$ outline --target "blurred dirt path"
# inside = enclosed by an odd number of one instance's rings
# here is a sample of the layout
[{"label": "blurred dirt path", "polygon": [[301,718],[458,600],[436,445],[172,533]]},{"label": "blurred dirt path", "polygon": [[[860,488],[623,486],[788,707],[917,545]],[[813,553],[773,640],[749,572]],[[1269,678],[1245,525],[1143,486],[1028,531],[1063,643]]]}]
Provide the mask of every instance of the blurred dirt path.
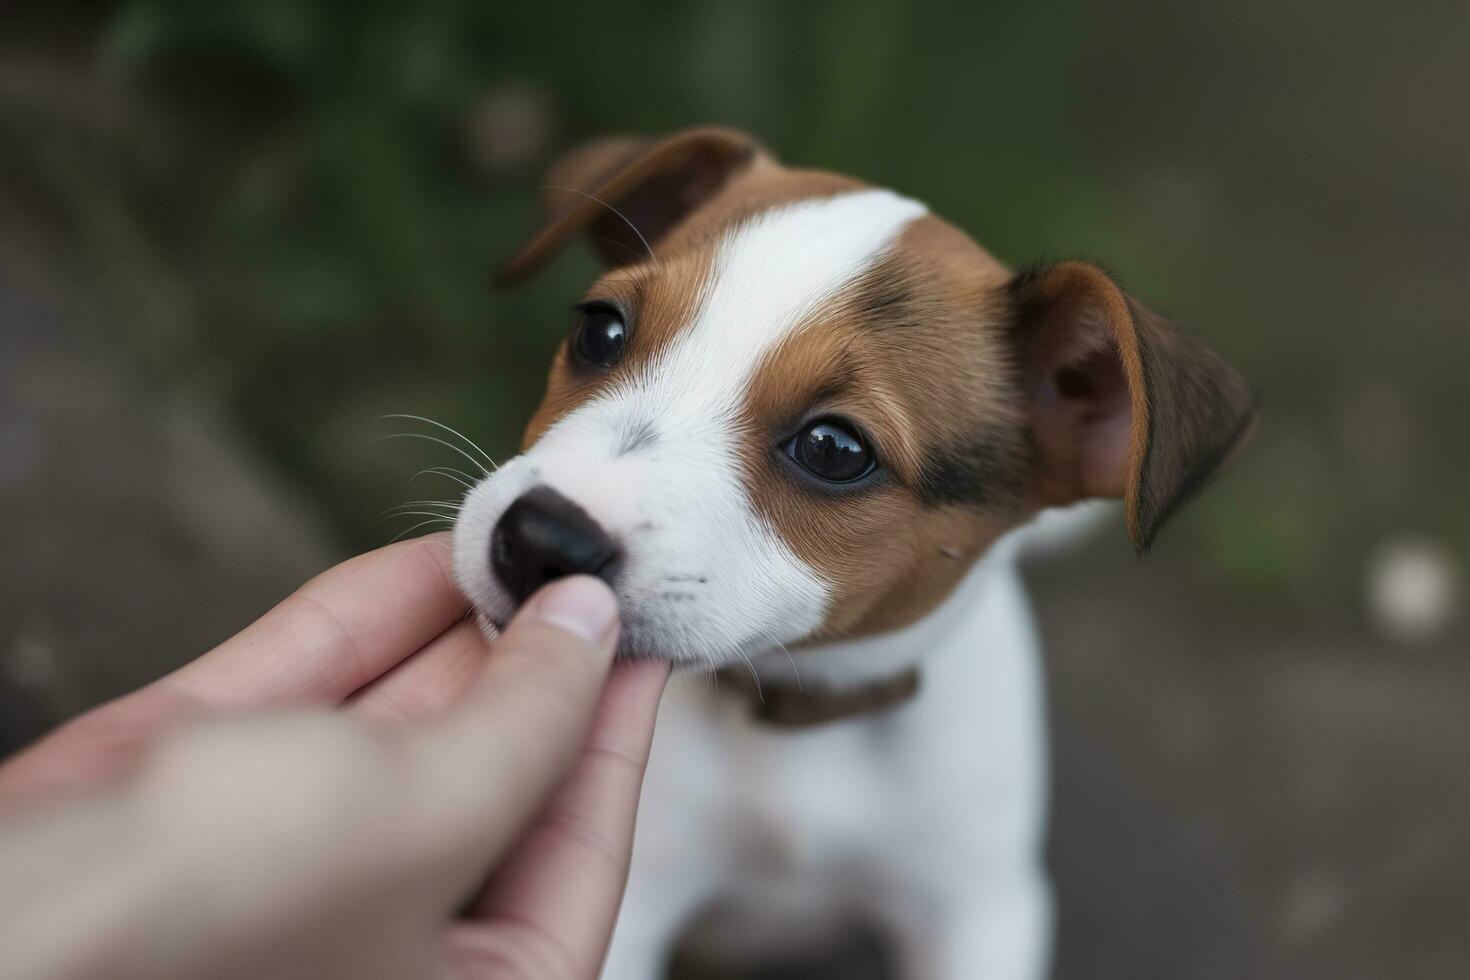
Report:
[{"label": "blurred dirt path", "polygon": [[[1062,904],[1062,977],[1254,977],[1261,963],[1240,955],[1259,942],[1284,975],[1330,980],[1458,980],[1470,972],[1470,939],[1462,915],[1470,906],[1470,710],[1470,638],[1461,633],[1431,646],[1400,646],[1374,639],[1366,623],[1299,622],[1284,611],[1220,593],[1184,555],[1171,553],[1167,533],[1155,558],[1136,563],[1121,535],[1031,570],[1046,640],[1057,756],[1053,852]],[[1108,968],[1121,957],[1130,969]]]},{"label": "blurred dirt path", "polygon": [[14,202],[0,198],[0,554],[0,753],[13,749],[56,721],[161,674],[245,625],[339,554],[315,511],[264,465],[229,427],[202,407],[149,386],[134,372],[104,313],[80,294],[44,235],[27,223]]}]

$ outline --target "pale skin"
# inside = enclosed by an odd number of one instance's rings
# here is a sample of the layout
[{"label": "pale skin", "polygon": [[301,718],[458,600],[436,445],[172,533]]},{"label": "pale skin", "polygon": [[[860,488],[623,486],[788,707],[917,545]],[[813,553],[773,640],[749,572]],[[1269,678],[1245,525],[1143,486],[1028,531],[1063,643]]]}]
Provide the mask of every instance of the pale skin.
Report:
[{"label": "pale skin", "polygon": [[591,978],[599,971],[625,882],[637,801],[667,666],[612,662],[618,626],[615,598],[602,582],[585,577],[560,580],[533,596],[493,646],[465,618],[466,604],[451,584],[445,539],[433,536],[368,553],[325,572],[238,635],[167,677],[78,718],[0,766],[0,941],[7,977]]}]

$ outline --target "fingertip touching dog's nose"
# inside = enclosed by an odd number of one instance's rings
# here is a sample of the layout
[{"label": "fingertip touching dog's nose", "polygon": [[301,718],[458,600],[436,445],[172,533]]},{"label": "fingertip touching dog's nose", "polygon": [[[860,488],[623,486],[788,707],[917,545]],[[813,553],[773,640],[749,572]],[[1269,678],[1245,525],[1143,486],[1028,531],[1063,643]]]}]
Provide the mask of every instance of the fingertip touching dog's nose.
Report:
[{"label": "fingertip touching dog's nose", "polygon": [[557,578],[577,574],[591,574],[610,583],[620,561],[621,551],[617,544],[585,510],[549,486],[541,485],[527,491],[511,504],[501,517],[491,536],[490,563],[495,574],[518,602],[523,601],[543,585]]}]

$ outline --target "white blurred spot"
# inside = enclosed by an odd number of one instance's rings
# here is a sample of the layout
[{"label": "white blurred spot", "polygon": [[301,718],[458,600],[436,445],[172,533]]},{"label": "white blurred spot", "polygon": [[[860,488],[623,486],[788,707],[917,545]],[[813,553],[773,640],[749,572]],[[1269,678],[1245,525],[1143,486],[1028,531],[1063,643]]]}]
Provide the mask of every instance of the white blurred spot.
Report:
[{"label": "white blurred spot", "polygon": [[1454,622],[1461,598],[1463,576],[1460,564],[1448,549],[1429,539],[1412,536],[1391,538],[1379,546],[1367,563],[1365,581],[1368,610],[1378,628],[1387,635],[1402,642],[1423,642],[1439,636]]}]

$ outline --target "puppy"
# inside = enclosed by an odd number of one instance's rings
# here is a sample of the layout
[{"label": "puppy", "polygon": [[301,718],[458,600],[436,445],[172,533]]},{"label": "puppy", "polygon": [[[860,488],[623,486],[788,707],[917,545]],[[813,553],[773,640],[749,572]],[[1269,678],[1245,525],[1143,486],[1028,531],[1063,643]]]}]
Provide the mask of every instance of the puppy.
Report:
[{"label": "puppy", "polygon": [[573,572],[601,576],[617,591],[623,615],[622,655],[663,657],[721,680],[672,685],[661,710],[627,895],[604,977],[631,980],[658,977],[678,928],[706,902],[743,897],[779,926],[829,912],[863,916],[886,926],[903,976],[1002,980],[1043,976],[1049,964],[1051,901],[1041,858],[1047,772],[1040,657],[1036,633],[1015,565],[1019,528],[1044,509],[1093,498],[1122,498],[1129,535],[1139,550],[1241,439],[1251,418],[1249,390],[1234,371],[1086,262],[1064,262],[1015,273],[916,200],[836,174],[785,167],[745,133],[702,127],[659,140],[607,139],[571,153],[547,177],[544,224],[502,271],[505,282],[524,278],[582,232],[608,266],[586,292],[519,454],[467,494],[454,534],[456,577],[487,629],[494,630],[542,583]]}]

